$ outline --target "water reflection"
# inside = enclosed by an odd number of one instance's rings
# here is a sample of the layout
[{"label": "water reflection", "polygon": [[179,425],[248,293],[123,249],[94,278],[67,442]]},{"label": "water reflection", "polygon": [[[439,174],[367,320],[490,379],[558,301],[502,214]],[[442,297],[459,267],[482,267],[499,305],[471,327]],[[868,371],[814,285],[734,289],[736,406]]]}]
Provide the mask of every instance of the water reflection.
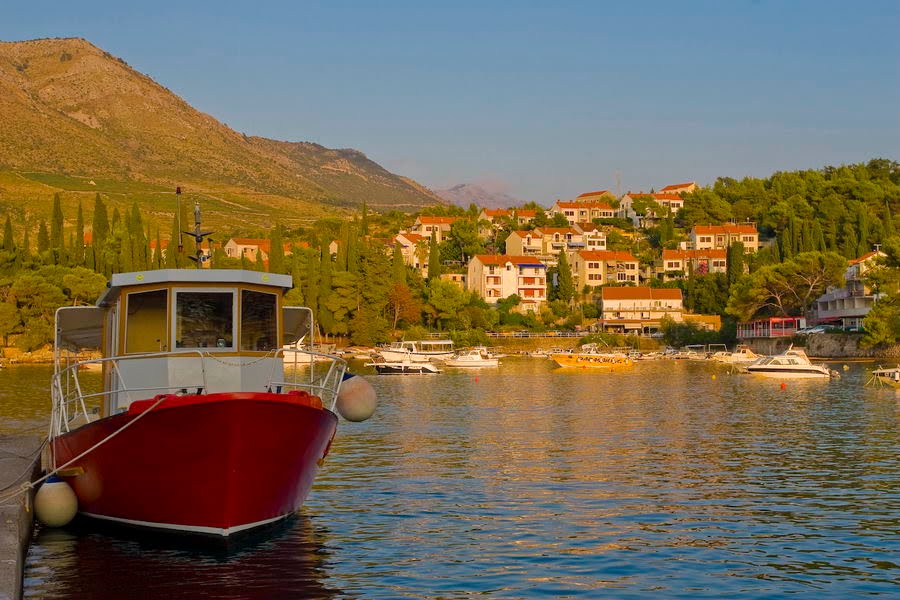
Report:
[{"label": "water reflection", "polygon": [[128,598],[198,598],[262,600],[284,598],[332,598],[341,594],[324,583],[324,563],[329,559],[323,541],[327,533],[306,517],[297,517],[226,543],[218,539],[166,534],[157,535],[117,526],[105,526],[92,520],[82,520],[63,530],[44,529],[38,532],[28,559],[29,564],[26,582],[25,598],[90,598],[98,600]]},{"label": "water reflection", "polygon": [[258,597],[278,597],[282,590],[294,590],[294,596],[389,598],[460,597],[477,594],[502,598],[646,596],[767,598],[798,594],[839,597],[900,594],[900,464],[899,397],[890,391],[864,388],[865,366],[853,365],[838,382],[781,382],[733,374],[715,365],[684,362],[643,363],[615,375],[554,368],[549,360],[509,360],[498,370],[448,373],[425,377],[371,377],[382,401],[374,418],[362,424],[342,423],[332,451],[303,510],[304,515],[274,539],[224,556],[82,534],[62,553],[39,537],[28,557],[28,584],[30,597],[101,594],[107,585],[86,591],[76,580],[87,573],[99,578],[109,569],[133,574],[116,580],[120,592],[145,589],[149,597],[188,594],[227,598],[237,584],[259,588]]}]

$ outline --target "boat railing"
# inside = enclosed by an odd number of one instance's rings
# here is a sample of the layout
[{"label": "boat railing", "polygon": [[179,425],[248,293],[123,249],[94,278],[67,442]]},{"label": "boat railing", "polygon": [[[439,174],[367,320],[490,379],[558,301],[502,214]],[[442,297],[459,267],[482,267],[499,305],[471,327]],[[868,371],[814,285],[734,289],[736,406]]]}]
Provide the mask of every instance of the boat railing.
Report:
[{"label": "boat railing", "polygon": [[[204,353],[200,351],[179,351],[177,352],[166,352],[148,353],[83,360],[66,361],[62,364],[57,360],[57,369],[51,381],[52,408],[51,413],[51,435],[55,436],[70,431],[70,426],[80,415],[87,421],[93,420],[87,405],[97,401],[101,402],[114,395],[122,394],[129,395],[135,392],[154,392],[153,395],[168,393],[186,393],[188,389],[202,391],[207,389],[207,380]],[[120,368],[120,363],[135,360],[176,356],[183,357],[195,354],[200,361],[200,380],[159,386],[129,386],[125,376]],[[96,364],[106,373],[111,373],[114,383],[109,388],[94,392],[85,391],[79,372]]]},{"label": "boat railing", "polygon": [[337,396],[347,368],[347,362],[342,358],[329,354],[305,350],[303,352],[310,355],[311,360],[307,363],[300,363],[290,370],[279,369],[280,365],[284,364],[284,355],[292,349],[282,349],[274,350],[274,357],[279,359],[273,363],[267,386],[269,390],[280,393],[284,391],[295,390],[302,390],[319,397],[323,403],[333,411],[337,400]]}]

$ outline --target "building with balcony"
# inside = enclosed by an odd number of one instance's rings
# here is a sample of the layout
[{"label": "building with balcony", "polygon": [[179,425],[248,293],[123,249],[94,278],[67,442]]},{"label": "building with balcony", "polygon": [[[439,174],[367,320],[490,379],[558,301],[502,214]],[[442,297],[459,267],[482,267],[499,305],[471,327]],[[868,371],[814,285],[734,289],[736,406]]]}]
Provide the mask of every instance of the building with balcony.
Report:
[{"label": "building with balcony", "polygon": [[518,309],[523,312],[531,310],[537,312],[546,301],[546,265],[541,261],[533,257],[506,255],[476,255],[469,261],[466,279],[466,284],[469,290],[475,292],[490,304],[495,304],[500,300],[515,294],[522,298]]},{"label": "building with balcony", "polygon": [[426,216],[422,215],[417,218],[410,232],[417,234],[429,239],[434,235],[438,244],[443,242],[449,233],[452,225],[452,224],[461,217],[444,217]]},{"label": "building with balcony", "polygon": [[698,187],[695,182],[685,182],[687,183],[682,183],[664,186],[660,191],[660,193],[681,195],[679,194],[693,193]]},{"label": "building with balcony", "polygon": [[405,264],[415,269],[424,276],[428,270],[428,256],[430,239],[415,233],[401,232],[394,237],[393,243],[400,247],[401,254]]},{"label": "building with balcony", "polygon": [[726,249],[735,242],[741,242],[744,246],[744,253],[754,253],[760,249],[759,236],[755,223],[744,223],[742,224],[705,225],[695,225],[691,231],[687,249],[697,250],[716,249]]},{"label": "building with balcony", "polygon": [[601,290],[600,310],[601,316],[600,325],[603,330],[625,333],[651,333],[659,330],[662,319],[668,317],[679,322],[683,321],[683,298],[680,288],[652,288],[643,286],[633,287],[618,287],[604,286]]},{"label": "building with balcony", "polygon": [[821,296],[817,299],[813,308],[812,320],[817,324],[825,324],[848,328],[861,328],[865,317],[875,304],[880,295],[866,285],[864,278],[868,271],[877,267],[879,258],[886,255],[880,251],[874,251],[856,259],[851,260],[845,272],[845,286],[830,288]]},{"label": "building with balcony", "polygon": [[592,250],[584,250],[571,253],[570,258],[570,265],[574,281],[579,291],[586,285],[593,287],[609,284],[637,283],[639,279],[639,261],[630,252],[623,252]]},{"label": "building with balcony", "polygon": [[685,250],[677,250],[663,249],[662,254],[662,259],[656,270],[657,278],[667,281],[675,279],[682,279],[691,275],[702,275],[710,273],[725,273],[727,269],[727,251],[723,249]]},{"label": "building with balcony", "polygon": [[562,214],[572,226],[578,223],[591,222],[595,219],[615,218],[617,212],[610,205],[605,202],[587,201],[577,201],[569,202],[557,200],[555,204],[549,209],[548,213],[551,217],[557,214]]}]

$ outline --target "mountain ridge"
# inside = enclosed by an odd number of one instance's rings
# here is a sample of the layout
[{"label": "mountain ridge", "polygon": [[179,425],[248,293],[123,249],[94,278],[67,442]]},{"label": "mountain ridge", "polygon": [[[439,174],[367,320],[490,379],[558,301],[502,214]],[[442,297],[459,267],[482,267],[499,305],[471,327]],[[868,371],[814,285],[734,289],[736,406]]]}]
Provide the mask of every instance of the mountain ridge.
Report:
[{"label": "mountain ridge", "polygon": [[[442,201],[426,187],[389,172],[356,149],[332,149],[310,142],[279,141],[240,133],[197,109],[153,79],[82,38],[47,38],[17,42],[0,42],[0,168],[4,171],[102,179],[175,189],[175,185],[212,192],[276,197],[282,200],[267,208],[265,200],[257,207],[264,212],[278,213],[293,199],[300,206],[319,209],[329,206],[353,208],[365,202],[372,208],[417,208]],[[10,202],[0,185],[0,202]]]}]

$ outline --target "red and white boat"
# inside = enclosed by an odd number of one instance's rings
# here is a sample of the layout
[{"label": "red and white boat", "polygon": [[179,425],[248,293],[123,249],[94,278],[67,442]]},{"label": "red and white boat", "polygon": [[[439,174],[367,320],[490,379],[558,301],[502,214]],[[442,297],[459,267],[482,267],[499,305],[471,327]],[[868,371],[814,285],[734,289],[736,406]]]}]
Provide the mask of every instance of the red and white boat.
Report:
[{"label": "red and white boat", "polygon": [[[311,310],[282,306],[283,293],[292,287],[291,276],[242,270],[176,269],[116,274],[95,307],[64,307],[57,312],[56,367],[52,383],[53,409],[47,465],[75,490],[80,514],[133,525],[226,536],[287,517],[301,506],[331,445],[339,421],[335,412],[347,364],[337,357],[285,372],[283,343],[312,332]],[[91,361],[102,366],[102,389],[89,389],[88,382],[98,376],[84,373],[79,364],[66,361],[67,352],[91,347],[101,348],[104,358]]]}]

